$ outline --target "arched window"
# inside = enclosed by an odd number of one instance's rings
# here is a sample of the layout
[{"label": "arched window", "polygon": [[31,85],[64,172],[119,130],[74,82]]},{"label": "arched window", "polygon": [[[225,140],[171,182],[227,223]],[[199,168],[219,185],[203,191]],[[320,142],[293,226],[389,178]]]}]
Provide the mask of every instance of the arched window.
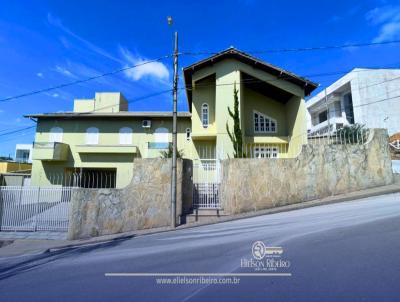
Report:
[{"label": "arched window", "polygon": [[119,130],[119,144],[124,145],[128,145],[132,144],[132,129],[128,127],[124,127]]},{"label": "arched window", "polygon": [[191,137],[191,130],[192,129],[188,128],[186,130],[186,140],[189,141],[190,141]]},{"label": "arched window", "polygon": [[161,128],[157,128],[155,131],[154,138],[155,145],[154,143],[154,148],[159,149],[167,149],[169,145],[168,133],[168,129],[166,128]]},{"label": "arched window", "polygon": [[54,127],[50,129],[49,142],[53,143],[54,142],[62,142],[63,136],[63,129],[59,127]]},{"label": "arched window", "polygon": [[99,132],[98,128],[94,127],[91,127],[87,129],[86,134],[86,144],[93,145],[98,144],[99,140]]},{"label": "arched window", "polygon": [[277,124],[276,120],[272,118],[258,112],[254,112],[254,132],[257,133],[276,133],[277,131]]},{"label": "arched window", "polygon": [[207,103],[203,103],[201,108],[202,108],[201,112],[202,124],[204,128],[207,128],[209,124],[209,107]]}]

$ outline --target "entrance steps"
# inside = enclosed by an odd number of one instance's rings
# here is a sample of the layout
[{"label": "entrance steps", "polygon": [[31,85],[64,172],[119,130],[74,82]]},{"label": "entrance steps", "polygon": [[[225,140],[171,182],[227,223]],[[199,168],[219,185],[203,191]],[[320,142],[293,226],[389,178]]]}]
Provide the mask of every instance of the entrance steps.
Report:
[{"label": "entrance steps", "polygon": [[206,222],[210,222],[217,221],[219,217],[227,216],[223,209],[207,208],[205,209],[193,209],[193,213],[187,214],[185,223]]}]

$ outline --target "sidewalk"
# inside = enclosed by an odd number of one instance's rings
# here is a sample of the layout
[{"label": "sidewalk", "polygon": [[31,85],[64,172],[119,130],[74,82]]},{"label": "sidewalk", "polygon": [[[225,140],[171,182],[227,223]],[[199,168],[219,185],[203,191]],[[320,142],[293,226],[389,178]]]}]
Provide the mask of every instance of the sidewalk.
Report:
[{"label": "sidewalk", "polygon": [[[118,239],[120,240],[140,236],[175,230],[170,227],[164,227],[162,228],[157,228],[117,234],[103,236],[86,239],[69,241],[64,239],[60,239],[60,234],[55,235],[56,240],[48,240],[40,239],[40,233],[37,239],[32,239],[32,232],[30,236],[26,234],[18,235],[18,232],[0,232],[0,242],[14,240],[10,245],[9,243],[0,249],[0,260],[7,257],[26,256],[49,252],[59,251],[64,249],[68,249],[96,244],[106,243]],[[329,197],[270,209],[219,218],[219,219],[211,223],[195,223],[178,226],[176,230],[195,227],[203,225],[223,222],[252,217],[288,211],[333,203],[355,200],[370,197],[400,192],[400,182],[396,181],[394,185],[373,188]]]}]

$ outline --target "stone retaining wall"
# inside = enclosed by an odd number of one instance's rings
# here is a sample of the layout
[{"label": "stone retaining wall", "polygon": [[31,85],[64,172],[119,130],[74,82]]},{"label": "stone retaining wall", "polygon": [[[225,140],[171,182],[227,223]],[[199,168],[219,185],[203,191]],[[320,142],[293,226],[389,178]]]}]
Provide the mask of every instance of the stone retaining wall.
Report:
[{"label": "stone retaining wall", "polygon": [[[68,236],[69,240],[119,233],[144,229],[162,227],[171,225],[170,207],[171,177],[171,159],[159,159],[135,159],[133,169],[133,177],[131,183],[126,187],[122,189],[75,189],[72,195]],[[177,196],[177,222],[182,210],[182,170],[183,165],[182,160],[178,160],[178,176],[177,181],[178,185]]]},{"label": "stone retaining wall", "polygon": [[222,161],[222,178],[220,198],[225,213],[232,214],[254,211],[326,197],[338,194],[360,190],[377,186],[392,184],[393,178],[388,141],[388,136],[386,130],[380,129],[372,129],[367,143],[363,145],[304,145],[300,155],[293,159],[230,159]]}]

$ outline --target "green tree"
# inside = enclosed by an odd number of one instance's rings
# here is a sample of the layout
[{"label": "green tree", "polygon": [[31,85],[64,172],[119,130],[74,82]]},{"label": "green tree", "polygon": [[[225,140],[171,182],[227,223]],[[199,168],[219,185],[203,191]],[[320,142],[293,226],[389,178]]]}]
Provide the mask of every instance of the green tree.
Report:
[{"label": "green tree", "polygon": [[[172,158],[173,152],[172,144],[169,144],[168,150],[165,150],[160,152],[161,154],[161,158]],[[181,150],[177,150],[177,158],[182,158],[183,156],[183,151]]]},{"label": "green tree", "polygon": [[345,144],[350,144],[365,143],[368,138],[368,129],[366,129],[364,125],[356,123],[356,124],[351,125],[347,125],[338,130],[337,129],[336,135],[338,139],[337,143],[340,144],[347,143]]},{"label": "green tree", "polygon": [[233,120],[234,124],[233,131],[232,133],[229,129],[228,123],[226,123],[226,129],[234,148],[234,158],[239,158],[244,156],[243,151],[243,140],[242,131],[240,126],[239,105],[238,95],[238,91],[236,88],[236,82],[234,85],[234,105],[233,112],[228,106],[228,111],[229,115]]}]

